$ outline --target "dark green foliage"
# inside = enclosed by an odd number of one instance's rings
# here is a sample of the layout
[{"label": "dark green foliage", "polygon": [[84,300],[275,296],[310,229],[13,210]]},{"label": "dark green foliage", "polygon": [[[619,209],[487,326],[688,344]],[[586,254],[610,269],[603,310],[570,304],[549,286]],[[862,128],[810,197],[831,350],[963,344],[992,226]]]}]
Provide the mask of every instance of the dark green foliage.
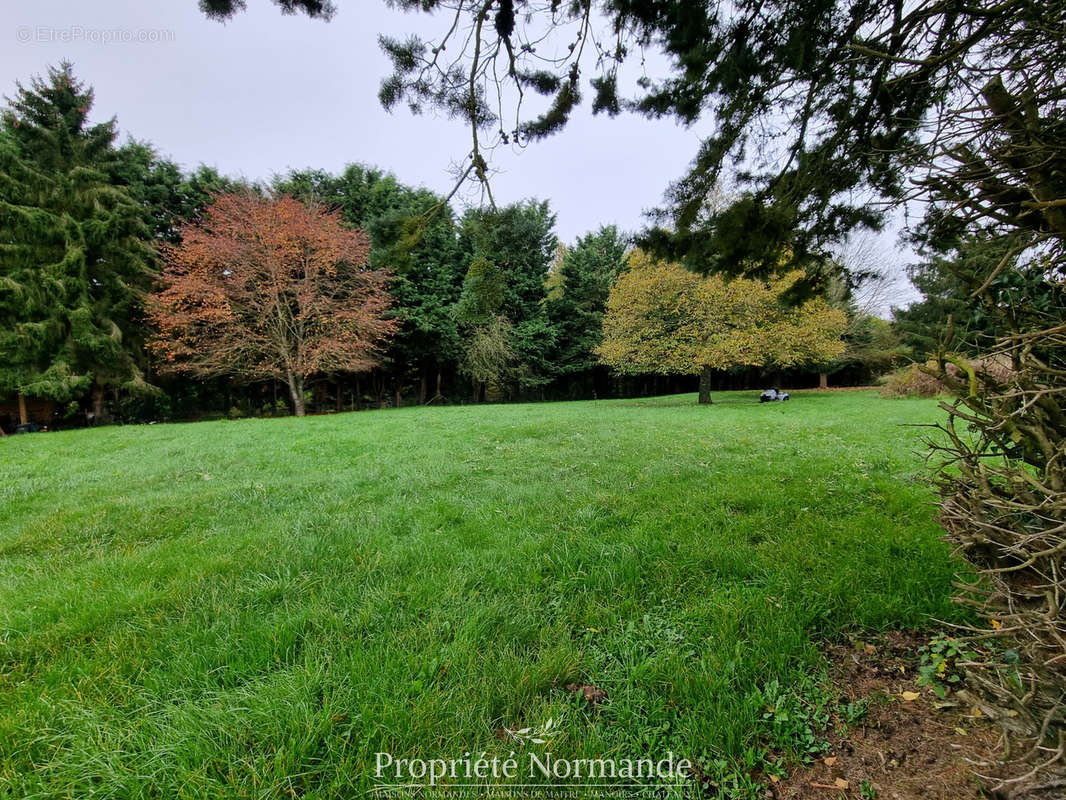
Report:
[{"label": "dark green foliage", "polygon": [[371,252],[371,262],[392,268],[395,274],[390,290],[396,302],[396,311],[404,324],[391,343],[390,356],[396,370],[408,378],[438,376],[450,369],[457,359],[461,344],[458,326],[452,310],[460,295],[463,272],[458,257],[456,229],[450,209],[439,210],[442,199],[424,189],[410,189],[405,187],[395,208],[371,222],[368,227],[376,249]]},{"label": "dark green foliage", "polygon": [[527,389],[542,386],[551,379],[557,368],[551,357],[557,333],[546,311],[546,282],[557,243],[554,231],[555,218],[546,203],[531,200],[507,206],[497,211],[471,210],[463,217],[460,236],[460,249],[470,260],[457,311],[458,318],[469,326],[484,326],[497,317],[507,321],[510,347],[518,364],[515,378],[519,387]]},{"label": "dark green foliage", "polygon": [[[1062,286],[1045,258],[1018,264],[1018,258],[1010,254],[1017,241],[1012,237],[991,236],[983,233],[964,238],[949,255],[933,254],[924,261],[910,266],[907,274],[923,296],[923,300],[893,311],[896,324],[905,344],[911,348],[916,359],[925,360],[941,350],[975,356],[990,350],[1004,331],[1031,327],[1027,317],[1035,312],[1045,318],[1053,316],[1061,304]],[[973,294],[1005,258],[1007,266],[990,280],[986,289],[977,297]]]},{"label": "dark green foliage", "polygon": [[[289,194],[299,199],[329,208],[341,208],[346,223],[366,229],[374,237],[370,229],[377,219],[405,209],[411,203],[405,200],[405,194],[417,191],[401,184],[392,174],[376,168],[358,164],[349,164],[339,176],[320,169],[295,170],[274,180],[272,187],[278,193]],[[380,253],[387,243],[380,241],[374,243],[375,250]]]},{"label": "dark green foliage", "polygon": [[608,295],[618,273],[625,267],[626,241],[614,226],[605,226],[597,231],[580,238],[573,247],[566,250],[559,269],[561,286],[558,296],[549,300],[547,310],[557,334],[556,352],[553,357],[556,370],[562,375],[586,371],[599,366],[599,358],[592,352],[601,342],[603,316]]},{"label": "dark green foliage", "polygon": [[461,245],[477,257],[494,262],[507,277],[503,292],[502,312],[515,323],[534,318],[540,315],[546,294],[545,282],[558,240],[554,233],[555,217],[546,201],[529,200],[507,206],[497,211],[475,209],[468,212],[462,220]]},{"label": "dark green foliage", "polygon": [[147,231],[142,212],[126,190],[112,185],[109,175],[114,167],[115,121],[90,126],[87,121],[94,95],[74,78],[70,65],[65,63],[24,88],[21,84],[2,116],[3,138],[0,148],[0,206],[4,245],[0,250],[0,359],[4,366],[0,391],[68,400],[92,387],[99,390],[106,386],[142,387],[139,302],[152,277],[148,267]]},{"label": "dark green foliage", "polygon": [[115,151],[109,172],[113,183],[126,189],[132,198],[141,205],[145,215],[145,220],[156,241],[174,243],[180,241],[180,225],[197,220],[203,208],[210,202],[213,195],[253,189],[247,183],[220,175],[214,168],[202,165],[186,176],[174,162],[159,156],[152,144],[132,139]]},{"label": "dark green foliage", "polygon": [[[970,297],[983,278],[1006,253],[1005,242],[991,241],[988,236],[973,236],[962,241],[956,251],[949,255],[932,254],[923,261],[908,266],[908,277],[922,295],[922,300],[902,309],[893,309],[893,316],[904,343],[911,349],[915,358],[922,361],[936,353],[943,346],[949,350],[972,355],[993,344],[995,333],[987,316],[980,313],[980,304]],[[949,324],[953,324],[951,339],[946,341]]]},{"label": "dark green foliage", "polygon": [[[309,17],[328,19],[335,13],[335,5],[329,0],[272,0],[285,14],[306,13]],[[225,20],[246,8],[246,0],[199,0],[199,7],[208,17],[221,20]]]},{"label": "dark green foliage", "polygon": [[497,264],[482,257],[477,257],[470,264],[462,285],[462,292],[453,314],[459,322],[466,325],[479,325],[487,323],[497,316],[501,316],[507,277]]}]

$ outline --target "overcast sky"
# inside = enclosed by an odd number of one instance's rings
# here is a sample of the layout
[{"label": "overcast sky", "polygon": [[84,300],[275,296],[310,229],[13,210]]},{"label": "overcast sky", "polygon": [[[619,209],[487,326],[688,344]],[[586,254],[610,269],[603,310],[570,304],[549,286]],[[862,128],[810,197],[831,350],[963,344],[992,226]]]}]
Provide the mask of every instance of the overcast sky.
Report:
[{"label": "overcast sky", "polygon": [[[151,141],[159,151],[189,169],[203,162],[227,174],[262,180],[291,168],[318,167],[337,172],[347,163],[362,162],[393,171],[402,182],[445,192],[451,187],[450,165],[469,151],[468,132],[459,122],[431,116],[413,117],[404,106],[386,114],[377,100],[378,85],[390,66],[377,45],[377,35],[437,31],[441,20],[389,10],[382,0],[340,0],[338,14],[329,22],[284,15],[268,0],[247,0],[248,9],[224,24],[205,19],[194,0],[147,2],[143,0],[36,0],[32,3],[1,0],[0,92],[10,97],[18,80],[25,81],[63,59],[74,62],[76,75],[96,89],[95,120],[116,116],[123,135]],[[607,222],[633,232],[644,225],[643,211],[658,204],[668,183],[681,175],[698,147],[699,135],[670,121],[652,121],[630,115],[595,119],[587,111],[577,116],[562,134],[518,152],[497,150],[492,165],[501,171],[492,181],[497,203],[532,197],[549,200],[558,217],[557,232],[566,242]],[[904,259],[885,238],[878,244],[888,268],[898,272]],[[892,296],[903,298],[898,284]]]}]

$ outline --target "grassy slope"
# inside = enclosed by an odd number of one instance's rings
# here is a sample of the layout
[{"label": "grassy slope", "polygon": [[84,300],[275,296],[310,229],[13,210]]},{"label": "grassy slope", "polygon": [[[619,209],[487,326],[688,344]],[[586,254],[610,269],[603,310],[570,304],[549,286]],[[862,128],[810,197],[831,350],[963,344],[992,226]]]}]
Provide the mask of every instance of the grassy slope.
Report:
[{"label": "grassy slope", "polygon": [[[0,451],[0,793],[85,796],[94,790],[117,796],[267,796],[289,790],[339,797],[369,786],[368,765],[376,751],[431,758],[513,749],[493,736],[495,728],[562,719],[563,732],[550,747],[557,757],[642,756],[672,750],[690,758],[753,761],[768,702],[759,689],[774,677],[787,687],[819,669],[813,639],[855,626],[916,626],[957,614],[949,603],[951,567],[922,478],[920,431],[899,424],[927,422],[936,414],[931,401],[890,401],[855,392],[801,395],[788,404],[758,405],[753,394],[720,394],[714,407],[695,407],[693,397],[558,404],[415,409],[312,418],[105,429],[7,438]],[[574,700],[562,686],[588,680],[611,694],[598,711]]]}]

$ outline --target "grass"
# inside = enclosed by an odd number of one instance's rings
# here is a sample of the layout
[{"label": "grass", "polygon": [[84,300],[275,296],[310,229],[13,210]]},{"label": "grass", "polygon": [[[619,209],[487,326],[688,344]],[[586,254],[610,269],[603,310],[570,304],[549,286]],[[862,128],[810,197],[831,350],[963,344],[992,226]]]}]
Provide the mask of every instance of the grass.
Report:
[{"label": "grass", "polygon": [[[556,758],[658,757],[671,749],[740,797],[752,791],[770,746],[799,759],[817,750],[816,724],[826,699],[816,641],[858,628],[930,627],[930,618],[958,618],[949,600],[953,564],[939,534],[921,459],[921,430],[902,426],[936,418],[934,400],[884,400],[865,392],[802,394],[786,404],[758,405],[755,392],[718,394],[713,407],[697,407],[692,396],[644,400],[395,410],[324,417],[111,428],[0,439],[0,797],[349,797],[373,788],[375,752],[428,759],[548,747]],[[498,731],[543,725],[550,717],[559,729],[547,745],[518,745]],[[569,683],[593,684],[609,694],[595,706],[565,690]]]}]

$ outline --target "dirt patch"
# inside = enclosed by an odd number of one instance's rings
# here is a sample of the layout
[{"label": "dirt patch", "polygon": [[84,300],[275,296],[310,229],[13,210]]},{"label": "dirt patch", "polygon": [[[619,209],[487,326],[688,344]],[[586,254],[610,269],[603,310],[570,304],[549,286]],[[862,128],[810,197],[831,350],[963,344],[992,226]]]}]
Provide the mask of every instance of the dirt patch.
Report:
[{"label": "dirt patch", "polygon": [[828,646],[832,679],[845,696],[841,705],[849,711],[835,714],[827,737],[833,749],[812,765],[801,767],[769,786],[767,798],[796,800],[842,798],[865,800],[963,800],[987,796],[980,780],[973,774],[973,764],[993,760],[1000,733],[987,720],[950,696],[942,700],[929,689],[916,687],[919,648],[927,640],[907,633],[894,632],[874,639]]},{"label": "dirt patch", "polygon": [[608,697],[607,692],[593,685],[571,683],[566,685],[566,690],[572,694],[580,696],[591,705],[597,705],[605,701]]}]

